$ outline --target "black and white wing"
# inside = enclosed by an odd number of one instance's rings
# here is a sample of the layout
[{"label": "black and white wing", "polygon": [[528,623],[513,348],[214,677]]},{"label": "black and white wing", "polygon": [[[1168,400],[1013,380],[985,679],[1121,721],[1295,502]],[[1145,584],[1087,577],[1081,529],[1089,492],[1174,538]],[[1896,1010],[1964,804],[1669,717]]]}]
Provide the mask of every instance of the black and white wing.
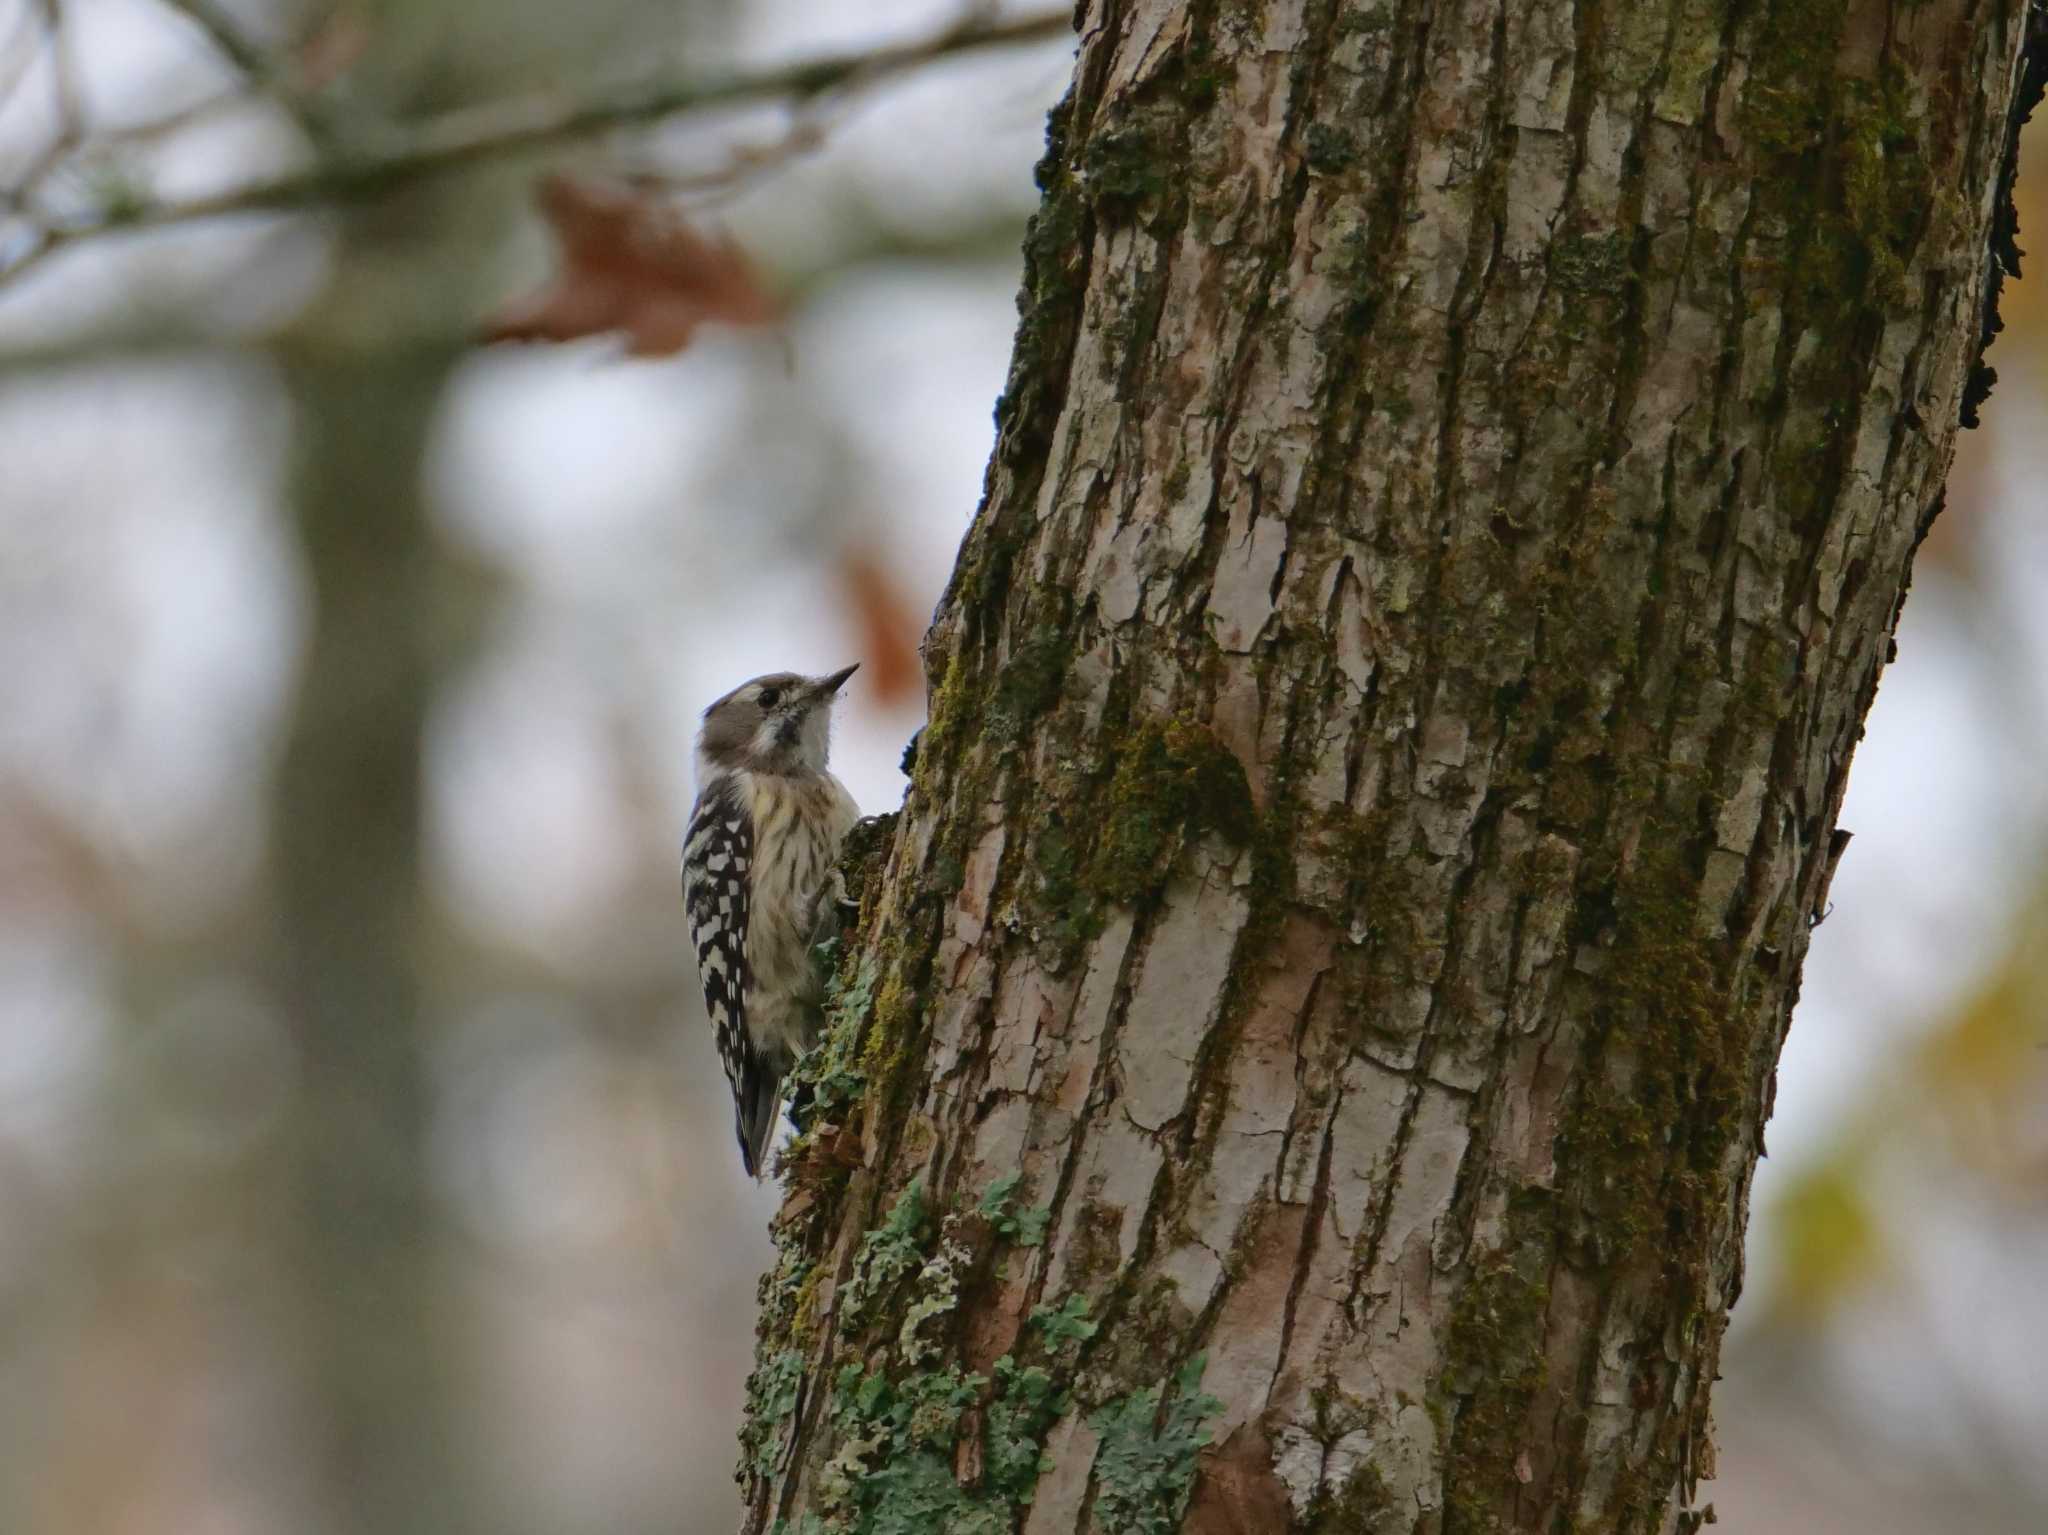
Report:
[{"label": "black and white wing", "polygon": [[[708,784],[700,794],[685,839],[682,867],[683,899],[707,1010],[715,1032],[716,1045],[734,1096],[737,1132],[747,1172],[756,1176],[765,1139],[750,1122],[750,1105],[761,1093],[762,1062],[757,1061],[747,1026],[746,1003],[751,981],[747,958],[750,874],[754,849],[752,817],[730,780]],[[767,1115],[772,1125],[773,1097]]]}]

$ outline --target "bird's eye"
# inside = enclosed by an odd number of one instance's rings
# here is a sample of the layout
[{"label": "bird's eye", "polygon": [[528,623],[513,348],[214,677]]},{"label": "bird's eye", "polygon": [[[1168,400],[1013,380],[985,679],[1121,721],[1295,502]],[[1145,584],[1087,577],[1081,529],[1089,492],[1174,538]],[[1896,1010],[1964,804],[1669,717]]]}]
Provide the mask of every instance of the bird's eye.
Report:
[{"label": "bird's eye", "polygon": [[762,707],[772,709],[778,703],[780,696],[780,689],[773,686],[761,688],[758,697],[758,701]]}]

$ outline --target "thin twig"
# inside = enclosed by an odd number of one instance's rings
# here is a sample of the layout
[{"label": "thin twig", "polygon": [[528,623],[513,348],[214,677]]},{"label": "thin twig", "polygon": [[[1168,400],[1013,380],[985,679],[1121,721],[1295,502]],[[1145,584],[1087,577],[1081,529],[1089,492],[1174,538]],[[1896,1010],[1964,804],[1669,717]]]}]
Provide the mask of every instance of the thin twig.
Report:
[{"label": "thin twig", "polygon": [[150,145],[197,125],[219,114],[242,108],[270,104],[270,100],[244,82],[152,117],[127,125],[106,136],[106,146],[129,149]]},{"label": "thin twig", "polygon": [[53,76],[60,142],[75,142],[83,130],[84,114],[76,60],[68,30],[65,26],[61,0],[40,0],[40,4]]},{"label": "thin twig", "polygon": [[4,106],[24,79],[41,53],[35,36],[38,30],[35,22],[36,8],[25,2],[13,18],[11,28],[4,42],[0,42],[0,106]]},{"label": "thin twig", "polygon": [[243,75],[256,82],[267,82],[276,71],[272,57],[243,32],[239,23],[214,0],[159,0],[169,9],[185,17],[204,33],[215,49]]},{"label": "thin twig", "polygon": [[823,147],[829,138],[825,125],[807,115],[798,115],[779,137],[769,141],[736,145],[730,149],[720,165],[692,171],[669,170],[655,165],[629,165],[619,178],[634,188],[679,197],[696,197],[713,204],[736,195],[752,183]]},{"label": "thin twig", "polygon": [[[861,86],[942,58],[1061,37],[1071,30],[1071,12],[1064,10],[1011,20],[955,26],[919,40],[718,79],[654,82],[613,88],[606,94],[581,100],[525,99],[456,110],[390,131],[387,147],[364,146],[305,167],[201,197],[152,203],[48,226],[34,260],[100,236],[180,225],[242,214],[286,211],[370,198],[408,183],[482,161],[559,145],[693,111],[774,97],[809,99],[837,89]],[[20,272],[21,262],[0,267],[0,283]]]},{"label": "thin twig", "polygon": [[[85,116],[75,57],[64,21],[61,0],[35,0],[44,36],[44,52],[49,62],[55,115],[52,137],[23,170],[17,186],[0,190],[0,203],[13,211],[29,210],[34,192],[80,142],[84,136]],[[13,274],[12,263],[0,267],[0,279]],[[40,245],[32,254],[39,259],[42,253]],[[48,233],[38,228],[39,236]]]},{"label": "thin twig", "polygon": [[[848,272],[879,264],[1012,262],[1027,214],[1022,207],[973,212],[959,223],[941,228],[889,225],[882,210],[856,208],[856,216],[823,248],[806,242],[791,250],[774,252],[777,289],[794,308],[828,281],[843,279]],[[202,303],[145,300],[142,310],[99,315],[77,331],[11,345],[0,344],[0,376],[15,377],[61,370],[85,363],[158,357],[191,358],[229,352],[252,343],[252,335],[226,335]],[[439,313],[412,317],[420,323],[379,333],[379,350],[441,356],[473,337],[474,326],[463,316]],[[239,278],[234,271],[210,280],[208,292],[232,291]]]},{"label": "thin twig", "polygon": [[280,104],[315,146],[325,146],[332,136],[325,115],[288,85],[277,59],[244,33],[238,21],[214,0],[160,0],[163,5],[192,22],[221,54],[251,85]]},{"label": "thin twig", "polygon": [[4,265],[0,267],[0,281],[10,280],[39,264],[53,252],[55,243],[46,230],[30,227],[23,233],[19,249],[8,255]]}]

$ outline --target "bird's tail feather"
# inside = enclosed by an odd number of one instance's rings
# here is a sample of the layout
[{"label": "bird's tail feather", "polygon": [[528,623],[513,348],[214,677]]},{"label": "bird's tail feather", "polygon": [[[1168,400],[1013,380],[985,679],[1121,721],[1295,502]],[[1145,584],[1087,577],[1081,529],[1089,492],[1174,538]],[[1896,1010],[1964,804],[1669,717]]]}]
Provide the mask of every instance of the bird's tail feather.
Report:
[{"label": "bird's tail feather", "polygon": [[767,1153],[778,1120],[781,1103],[781,1076],[756,1062],[746,1071],[736,1103],[736,1131],[745,1169],[749,1176],[760,1178],[765,1170]]}]

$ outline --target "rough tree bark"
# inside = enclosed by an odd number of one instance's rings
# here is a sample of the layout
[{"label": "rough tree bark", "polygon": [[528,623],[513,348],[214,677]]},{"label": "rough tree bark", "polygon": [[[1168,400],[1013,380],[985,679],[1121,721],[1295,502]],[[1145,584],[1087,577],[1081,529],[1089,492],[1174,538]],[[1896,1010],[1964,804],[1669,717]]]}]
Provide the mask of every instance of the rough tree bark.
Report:
[{"label": "rough tree bark", "polygon": [[2013,0],[1495,0],[1237,4],[1088,0],[1073,91],[1054,115],[987,492],[927,645],[933,692],[908,804],[873,862],[791,1167],[742,1446],[750,1530],[1403,1531],[1688,1529],[1712,1453],[1708,1405],[1779,1048],[1835,855],[1844,778],[1961,419],[1980,397],[1988,263],[2023,82],[2029,12]]}]

